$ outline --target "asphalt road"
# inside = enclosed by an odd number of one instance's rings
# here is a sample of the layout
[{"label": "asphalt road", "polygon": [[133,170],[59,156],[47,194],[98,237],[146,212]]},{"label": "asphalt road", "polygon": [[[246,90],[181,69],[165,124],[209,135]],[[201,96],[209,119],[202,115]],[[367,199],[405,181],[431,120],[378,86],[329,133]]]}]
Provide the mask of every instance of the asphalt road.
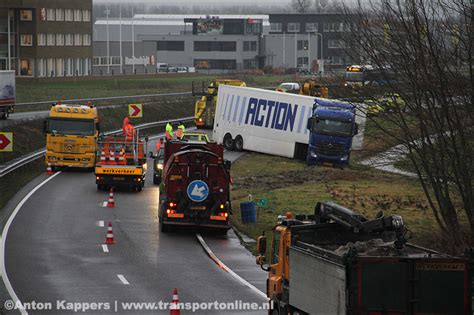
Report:
[{"label": "asphalt road", "polygon": [[[39,189],[23,206],[13,221],[6,240],[5,257],[5,269],[11,284],[21,302],[52,302],[53,310],[44,312],[49,314],[55,310],[57,301],[109,303],[110,310],[100,310],[95,313],[116,312],[134,314],[139,310],[125,310],[122,302],[171,302],[173,288],[178,288],[180,302],[200,303],[240,301],[244,303],[254,302],[263,305],[265,299],[223,270],[209,258],[195,238],[195,231],[183,231],[166,234],[159,232],[157,210],[159,187],[153,186],[150,172],[143,192],[118,191],[115,195],[116,208],[103,208],[102,203],[107,200],[108,194],[97,190],[92,172],[63,172]],[[264,288],[264,274],[257,271],[253,258],[238,243],[232,233],[227,237],[211,235],[204,235],[205,239],[223,262],[234,268],[260,288]],[[266,311],[241,311],[206,309],[198,312],[208,314],[265,314]],[[113,225],[114,236],[117,244],[108,246],[109,252],[104,252],[103,245],[109,220]],[[169,314],[167,310],[157,310],[158,303],[150,313]],[[231,152],[232,158],[238,157],[239,153]],[[63,308],[54,313],[67,313]],[[100,227],[100,221],[104,221],[104,226]]]}]

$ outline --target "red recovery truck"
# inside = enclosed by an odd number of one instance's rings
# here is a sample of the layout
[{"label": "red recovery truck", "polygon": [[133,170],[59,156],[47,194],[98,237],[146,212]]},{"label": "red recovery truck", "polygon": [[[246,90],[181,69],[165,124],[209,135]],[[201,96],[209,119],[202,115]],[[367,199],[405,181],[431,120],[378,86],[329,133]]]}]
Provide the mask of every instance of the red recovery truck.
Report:
[{"label": "red recovery truck", "polygon": [[160,194],[159,211],[160,232],[168,232],[173,225],[182,225],[206,227],[214,228],[226,232],[230,227],[228,220],[231,212],[230,195],[230,161],[224,160],[223,146],[213,142],[174,140],[166,142],[164,156],[164,164]]}]

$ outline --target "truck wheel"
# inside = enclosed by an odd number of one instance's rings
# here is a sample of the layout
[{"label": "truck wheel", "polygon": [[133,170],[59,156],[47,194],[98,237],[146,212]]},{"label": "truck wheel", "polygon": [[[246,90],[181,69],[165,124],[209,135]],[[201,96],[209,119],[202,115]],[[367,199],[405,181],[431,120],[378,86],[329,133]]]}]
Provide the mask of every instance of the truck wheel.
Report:
[{"label": "truck wheel", "polygon": [[223,140],[224,148],[228,150],[233,150],[234,148],[234,140],[232,138],[231,134],[226,134]]},{"label": "truck wheel", "polygon": [[235,139],[234,143],[235,147],[236,150],[239,151],[243,151],[243,139],[239,134]]}]

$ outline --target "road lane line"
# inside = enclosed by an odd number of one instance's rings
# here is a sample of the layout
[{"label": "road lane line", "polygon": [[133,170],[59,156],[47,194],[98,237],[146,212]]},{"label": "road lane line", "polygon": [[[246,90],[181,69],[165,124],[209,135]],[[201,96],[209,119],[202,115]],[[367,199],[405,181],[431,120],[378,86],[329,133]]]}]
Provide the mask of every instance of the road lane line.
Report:
[{"label": "road lane line", "polygon": [[[6,271],[5,260],[5,248],[7,236],[10,227],[15,217],[19,211],[29,198],[38,190],[48,182],[61,173],[61,171],[49,176],[49,177],[39,184],[28,193],[20,202],[13,211],[4,227],[2,235],[2,240],[0,254],[0,258],[2,277],[3,282],[9,293],[14,303],[16,304],[21,301],[19,301],[18,297],[14,291],[12,286],[10,282]],[[20,309],[20,313],[24,315],[28,314],[26,310]]]},{"label": "road lane line", "polygon": [[130,284],[127,280],[123,275],[120,274],[118,275],[117,276],[124,285],[128,285]]},{"label": "road lane line", "polygon": [[99,222],[99,227],[104,227],[104,222],[105,221],[101,220]]},{"label": "road lane line", "polygon": [[104,253],[108,253],[109,251],[108,246],[106,244],[102,244],[102,248]]},{"label": "road lane line", "polygon": [[266,299],[268,299],[267,295],[237,274],[231,269],[224,264],[212,251],[204,240],[200,234],[196,234],[196,237],[200,243],[203,248],[211,259],[221,268],[227,272],[231,275],[237,280],[245,286],[246,286],[262,297]]}]

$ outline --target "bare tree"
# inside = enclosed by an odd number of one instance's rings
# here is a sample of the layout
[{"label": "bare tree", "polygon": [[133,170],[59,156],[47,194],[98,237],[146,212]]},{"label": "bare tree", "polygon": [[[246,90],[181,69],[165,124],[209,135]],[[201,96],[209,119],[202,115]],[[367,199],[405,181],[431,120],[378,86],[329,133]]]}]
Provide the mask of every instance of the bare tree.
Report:
[{"label": "bare tree", "polygon": [[291,3],[291,7],[298,13],[308,13],[308,12],[311,7],[311,0],[292,0]]},{"label": "bare tree", "polygon": [[369,0],[368,4],[359,3],[359,8],[345,8],[345,23],[351,27],[350,37],[346,38],[351,48],[347,51],[355,61],[361,57],[379,70],[388,89],[401,95],[405,102],[404,107],[400,104],[393,106],[390,114],[385,115],[385,120],[397,128],[397,133],[382,124],[377,124],[383,132],[405,146],[409,158],[417,174],[435,218],[446,239],[451,240],[450,246],[453,251],[461,249],[467,242],[462,227],[469,226],[469,239],[472,243],[474,232],[474,194],[473,190],[474,172],[474,70],[473,66],[474,46],[473,8],[468,0]]}]

